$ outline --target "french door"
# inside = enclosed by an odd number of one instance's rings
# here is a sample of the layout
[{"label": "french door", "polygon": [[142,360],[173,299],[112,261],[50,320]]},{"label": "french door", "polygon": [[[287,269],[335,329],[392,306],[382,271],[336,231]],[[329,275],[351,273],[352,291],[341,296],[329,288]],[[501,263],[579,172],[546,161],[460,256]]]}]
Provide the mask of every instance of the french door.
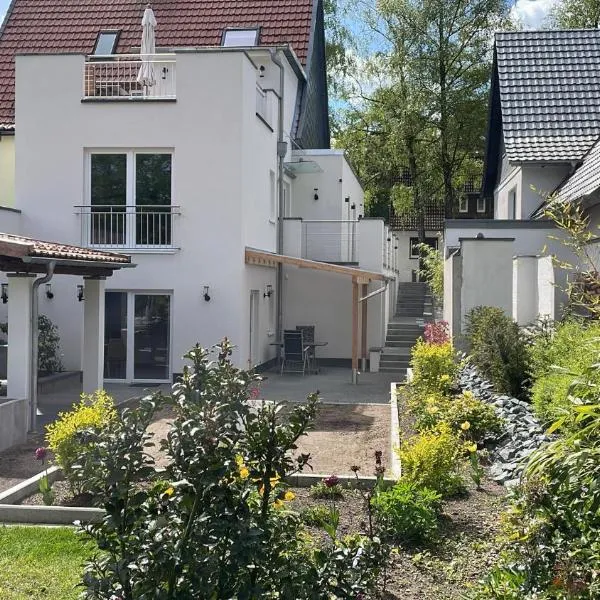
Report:
[{"label": "french door", "polygon": [[107,291],[105,295],[105,337],[104,376],[105,380],[151,382],[163,382],[171,380],[171,296],[165,293],[143,292]]}]

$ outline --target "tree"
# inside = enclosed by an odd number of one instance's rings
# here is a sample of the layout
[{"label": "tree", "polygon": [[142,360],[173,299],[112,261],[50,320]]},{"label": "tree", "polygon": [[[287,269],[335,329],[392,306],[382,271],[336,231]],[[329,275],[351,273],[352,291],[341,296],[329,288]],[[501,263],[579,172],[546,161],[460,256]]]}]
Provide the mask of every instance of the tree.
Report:
[{"label": "tree", "polygon": [[600,0],[563,0],[555,6],[551,14],[550,22],[556,28],[566,29],[589,28],[597,28],[600,24]]}]

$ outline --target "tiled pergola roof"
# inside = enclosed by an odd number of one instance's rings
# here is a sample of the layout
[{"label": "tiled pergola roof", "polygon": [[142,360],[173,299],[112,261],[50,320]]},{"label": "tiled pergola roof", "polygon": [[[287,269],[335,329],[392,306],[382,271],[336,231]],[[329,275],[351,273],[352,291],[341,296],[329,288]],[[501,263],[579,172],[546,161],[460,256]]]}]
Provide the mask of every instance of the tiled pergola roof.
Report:
[{"label": "tiled pergola roof", "polygon": [[46,265],[51,261],[55,261],[55,273],[90,276],[99,275],[111,275],[113,271],[122,268],[132,267],[131,258],[127,255],[54,242],[44,241],[0,232],[0,271],[11,272],[38,273],[45,272]]}]

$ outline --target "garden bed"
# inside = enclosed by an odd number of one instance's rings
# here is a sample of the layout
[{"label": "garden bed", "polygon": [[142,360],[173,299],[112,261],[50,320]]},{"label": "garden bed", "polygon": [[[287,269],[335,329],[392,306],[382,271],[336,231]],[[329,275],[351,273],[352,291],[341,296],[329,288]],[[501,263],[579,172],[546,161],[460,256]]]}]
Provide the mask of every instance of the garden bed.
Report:
[{"label": "garden bed", "polygon": [[44,433],[37,433],[35,434],[29,434],[25,443],[0,453],[0,492],[5,491],[22,482],[43,471],[45,467],[35,460],[34,455],[35,449],[40,446],[44,445]]},{"label": "garden bed", "polygon": [[[496,562],[498,555],[498,545],[494,542],[500,527],[499,515],[503,505],[504,488],[487,479],[480,490],[470,488],[466,496],[444,501],[438,539],[433,543],[414,548],[399,548],[397,553],[392,553],[388,576],[387,595],[383,597],[392,600],[450,600],[462,598],[470,586],[479,580]],[[340,513],[339,536],[366,532],[368,519],[364,498],[360,490],[344,490],[344,498],[336,503]],[[318,505],[330,507],[330,501],[312,498],[308,489],[294,488],[296,497],[289,507],[301,513],[307,509]],[[309,527],[310,531],[321,544],[330,543],[322,530]]]}]

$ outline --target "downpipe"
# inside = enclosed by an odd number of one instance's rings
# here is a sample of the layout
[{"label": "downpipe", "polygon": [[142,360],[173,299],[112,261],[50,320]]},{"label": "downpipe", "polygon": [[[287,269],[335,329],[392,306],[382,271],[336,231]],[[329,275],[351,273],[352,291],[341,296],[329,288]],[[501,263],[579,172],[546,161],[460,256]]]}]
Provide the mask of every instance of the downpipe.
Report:
[{"label": "downpipe", "polygon": [[35,432],[37,428],[38,392],[38,367],[39,351],[38,347],[39,339],[39,302],[38,291],[40,286],[51,281],[53,277],[56,264],[55,260],[46,264],[46,275],[40,278],[36,278],[32,286],[31,309],[31,339],[32,347],[31,351],[30,380],[30,431]]}]

